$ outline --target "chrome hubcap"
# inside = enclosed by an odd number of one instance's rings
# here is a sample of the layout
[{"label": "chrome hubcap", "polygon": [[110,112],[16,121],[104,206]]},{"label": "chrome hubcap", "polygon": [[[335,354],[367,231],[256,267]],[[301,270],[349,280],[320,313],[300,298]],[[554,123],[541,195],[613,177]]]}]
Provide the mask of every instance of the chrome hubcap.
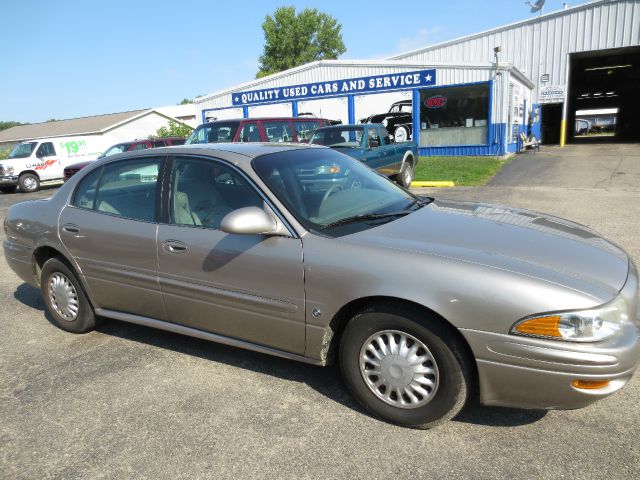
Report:
[{"label": "chrome hubcap", "polygon": [[409,186],[412,180],[412,174],[411,167],[407,167],[405,170],[404,175],[404,179],[406,184]]},{"label": "chrome hubcap", "polygon": [[36,183],[35,179],[31,177],[26,177],[28,178],[25,178],[23,183],[25,187],[29,190],[35,189]]},{"label": "chrome hubcap", "polygon": [[369,389],[380,399],[386,403],[395,407],[410,409],[423,406],[433,398],[437,390],[439,375],[436,363],[431,353],[424,343],[411,335],[397,330],[385,330],[374,334],[365,341],[361,349],[359,363],[361,375]]},{"label": "chrome hubcap", "polygon": [[49,277],[49,293],[51,304],[55,310],[64,320],[73,321],[77,316],[79,309],[79,303],[77,293],[74,286],[66,276],[58,271]]}]

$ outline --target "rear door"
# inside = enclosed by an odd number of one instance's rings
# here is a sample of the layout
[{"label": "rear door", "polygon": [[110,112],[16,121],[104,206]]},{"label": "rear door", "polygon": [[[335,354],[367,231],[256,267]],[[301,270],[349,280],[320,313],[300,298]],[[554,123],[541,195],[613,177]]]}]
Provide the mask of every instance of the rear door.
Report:
[{"label": "rear door", "polygon": [[95,307],[136,314],[164,320],[166,316],[158,283],[156,240],[158,225],[156,220],[159,201],[159,174],[163,161],[161,157],[143,157],[112,162],[93,170],[79,182],[71,203],[62,210],[59,222],[59,234],[63,243],[77,262],[88,286]]},{"label": "rear door", "polygon": [[301,240],[297,238],[227,234],[219,229],[220,222],[226,214],[236,209],[249,206],[263,207],[263,198],[242,174],[226,163],[208,158],[185,157],[174,158],[169,179],[169,193],[165,206],[168,212],[166,224],[160,224],[158,234],[158,255],[160,279],[169,320],[193,328],[300,354],[304,353],[305,328],[304,287]]}]

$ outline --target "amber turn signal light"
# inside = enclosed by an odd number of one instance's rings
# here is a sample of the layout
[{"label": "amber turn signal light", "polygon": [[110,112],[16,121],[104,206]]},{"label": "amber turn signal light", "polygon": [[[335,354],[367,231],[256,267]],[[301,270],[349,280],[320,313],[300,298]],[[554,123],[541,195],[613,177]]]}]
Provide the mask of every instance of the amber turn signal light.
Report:
[{"label": "amber turn signal light", "polygon": [[606,387],[610,384],[610,380],[575,380],[571,383],[573,387],[581,389],[598,389]]},{"label": "amber turn signal light", "polygon": [[539,317],[523,321],[515,327],[515,331],[522,334],[543,336],[548,337],[556,337],[561,338],[562,336],[559,329],[560,317],[559,315],[553,315],[549,316]]}]

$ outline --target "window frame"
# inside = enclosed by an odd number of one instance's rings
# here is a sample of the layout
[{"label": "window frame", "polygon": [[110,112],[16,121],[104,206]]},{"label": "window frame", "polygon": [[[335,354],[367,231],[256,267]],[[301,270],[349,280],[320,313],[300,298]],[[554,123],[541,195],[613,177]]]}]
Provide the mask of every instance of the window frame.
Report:
[{"label": "window frame", "polygon": [[176,155],[167,156],[163,171],[162,194],[159,223],[163,225],[186,228],[193,228],[217,231],[221,231],[219,228],[195,225],[182,225],[171,223],[170,218],[171,199],[173,194],[172,187],[174,166],[176,159],[198,160],[217,163],[236,174],[261,198],[263,202],[287,229],[290,235],[284,238],[300,238],[300,236],[283,214],[264,191],[257,185],[255,181],[240,168],[228,161],[219,157],[187,154]]},{"label": "window frame", "polygon": [[[82,176],[75,186],[67,204],[68,207],[75,208],[100,214],[128,220],[146,223],[160,224],[162,200],[162,196],[167,160],[167,156],[153,155],[146,156],[138,156],[115,160],[103,163],[87,170]],[[158,160],[158,177],[156,181],[154,201],[154,211],[153,220],[146,220],[129,217],[119,214],[102,211],[96,209],[96,199],[99,192],[105,170],[107,167],[125,162],[147,161]],[[96,187],[93,197],[92,209],[76,205],[78,192],[83,181],[96,170],[100,170],[97,180]]]}]

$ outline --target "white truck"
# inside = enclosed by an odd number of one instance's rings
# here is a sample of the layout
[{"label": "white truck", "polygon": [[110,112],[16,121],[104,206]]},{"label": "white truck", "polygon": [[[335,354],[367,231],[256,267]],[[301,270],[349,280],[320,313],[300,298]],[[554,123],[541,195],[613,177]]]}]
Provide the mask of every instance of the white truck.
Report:
[{"label": "white truck", "polygon": [[85,135],[86,136],[46,138],[27,141],[17,144],[6,160],[0,160],[0,192],[9,193],[15,191],[18,186],[21,192],[33,192],[38,190],[42,182],[62,180],[64,168],[68,165],[82,161],[88,161],[95,160],[106,147],[110,146],[110,140],[95,136]]}]

